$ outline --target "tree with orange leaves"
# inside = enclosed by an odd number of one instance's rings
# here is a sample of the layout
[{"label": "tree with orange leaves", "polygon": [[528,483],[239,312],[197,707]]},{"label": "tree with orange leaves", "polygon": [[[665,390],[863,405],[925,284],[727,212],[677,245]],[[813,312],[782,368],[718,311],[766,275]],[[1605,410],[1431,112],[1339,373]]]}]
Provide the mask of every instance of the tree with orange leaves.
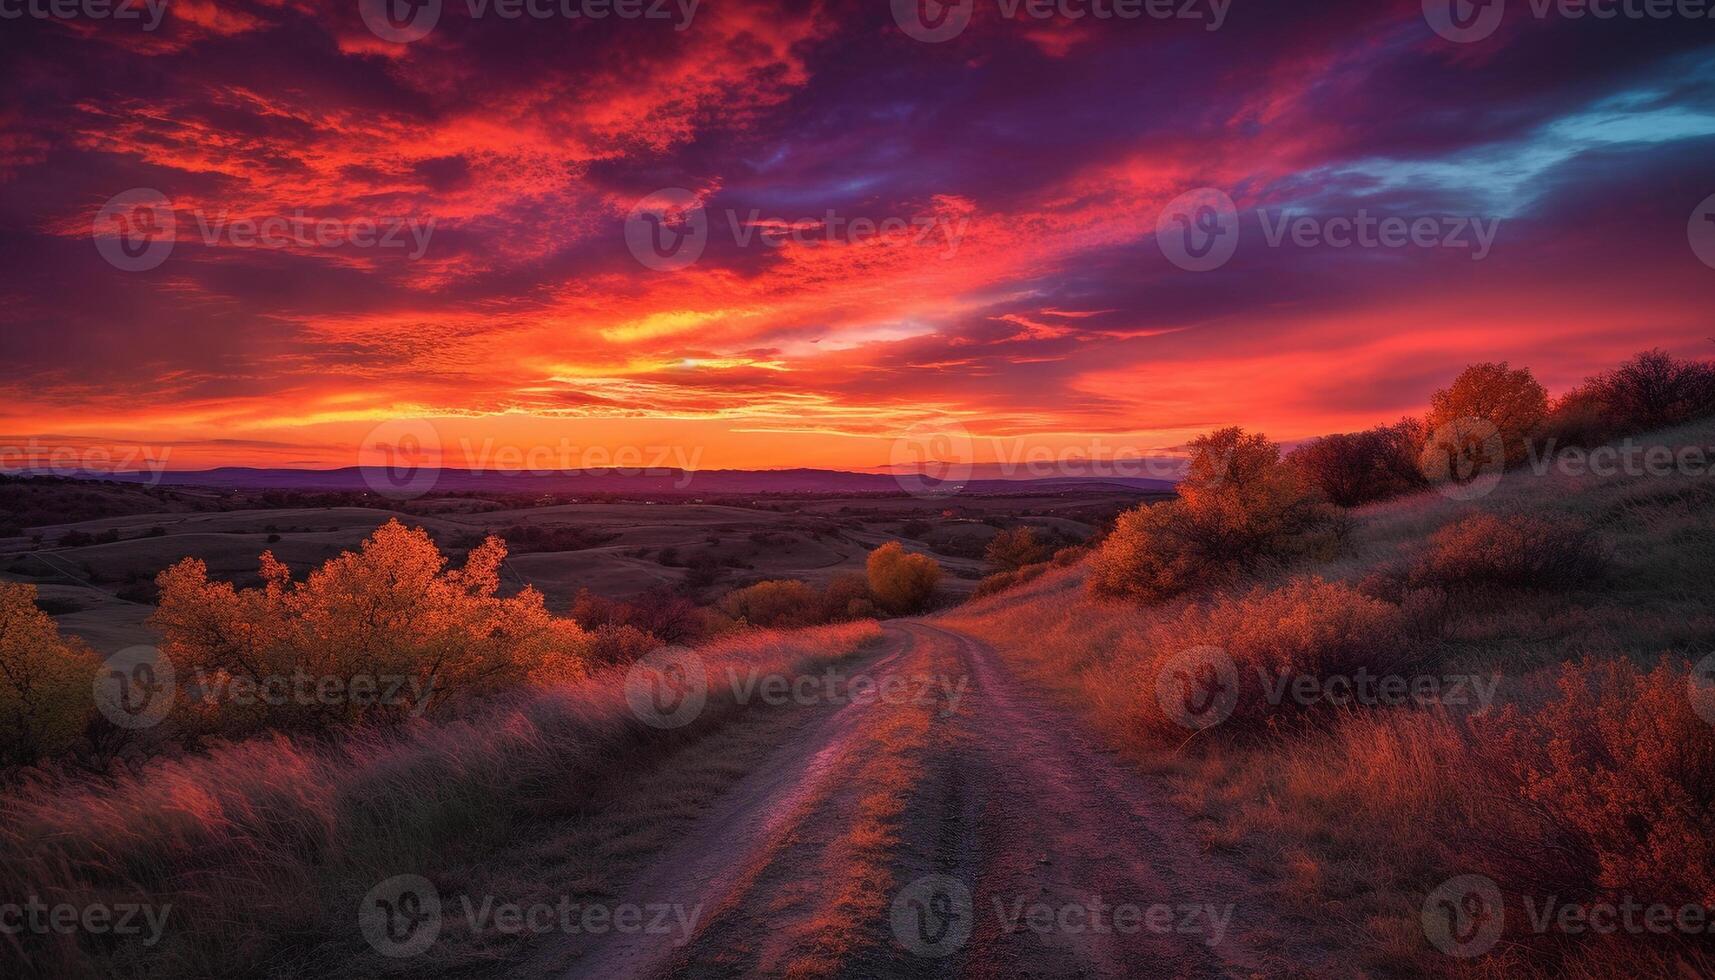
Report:
[{"label": "tree with orange leaves", "polygon": [[[203,561],[184,559],[158,576],[160,608],[151,621],[163,634],[162,650],[188,688],[180,717],[189,729],[230,733],[264,727],[308,728],[362,721],[399,721],[435,708],[455,697],[497,690],[520,682],[548,683],[582,675],[590,637],[573,621],[548,614],[542,594],[530,586],[511,598],[499,596],[499,570],[507,552],[504,543],[492,536],[470,552],[462,569],[451,569],[427,533],[392,520],[375,531],[356,552],[344,552],[297,583],[271,552],[261,555],[262,588],[237,589],[229,583],[209,581]],[[269,696],[230,696],[228,692],[253,690]]]}]

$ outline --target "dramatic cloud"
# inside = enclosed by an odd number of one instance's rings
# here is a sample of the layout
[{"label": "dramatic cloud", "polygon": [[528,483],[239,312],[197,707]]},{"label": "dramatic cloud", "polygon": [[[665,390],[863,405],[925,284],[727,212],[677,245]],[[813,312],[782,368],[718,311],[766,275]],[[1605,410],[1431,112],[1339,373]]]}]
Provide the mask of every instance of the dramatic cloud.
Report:
[{"label": "dramatic cloud", "polygon": [[[882,2],[441,0],[433,30],[406,44],[368,24],[385,3],[159,0],[136,20],[20,16],[3,24],[5,104],[0,106],[0,259],[4,259],[0,439],[172,446],[172,464],[348,465],[369,429],[392,418],[430,418],[450,444],[696,445],[701,466],[879,466],[896,434],[926,420],[955,419],[978,435],[1063,446],[1171,447],[1214,425],[1240,423],[1288,440],[1417,412],[1431,389],[1471,360],[1510,359],[1559,389],[1644,347],[1707,353],[1715,274],[1689,246],[1693,212],[1715,189],[1715,56],[1706,22],[1565,17],[1520,6],[1491,37],[1459,44],[1434,33],[1419,2],[1173,3],[1197,19],[1070,16],[1115,5],[1066,0],[1054,18],[1007,17],[1011,2],[974,0],[965,30],[937,44],[917,40]],[[1162,210],[1201,186],[1228,194],[1238,221],[1208,269],[1184,252],[1210,215]],[[111,261],[120,231],[150,226],[161,257]],[[152,210],[103,206],[139,188],[168,203]]]}]

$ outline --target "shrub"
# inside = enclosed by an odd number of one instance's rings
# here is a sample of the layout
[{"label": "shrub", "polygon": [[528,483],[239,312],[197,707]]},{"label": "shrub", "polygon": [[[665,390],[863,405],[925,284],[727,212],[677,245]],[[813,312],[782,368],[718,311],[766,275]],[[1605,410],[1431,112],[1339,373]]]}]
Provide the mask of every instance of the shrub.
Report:
[{"label": "shrub", "polygon": [[[1190,607],[1178,619],[1151,630],[1150,639],[1156,653],[1152,674],[1172,669],[1174,656],[1196,647],[1213,647],[1225,652],[1236,668],[1238,695],[1231,716],[1218,727],[1226,735],[1245,734],[1286,721],[1305,709],[1288,697],[1271,704],[1271,691],[1295,677],[1352,677],[1362,671],[1375,675],[1404,671],[1418,656],[1399,607],[1364,595],[1348,584],[1310,577],[1294,579],[1277,588],[1259,587],[1240,597],[1222,596],[1205,605]],[[1161,711],[1153,681],[1143,699],[1145,726],[1169,742],[1181,742],[1191,732]]]},{"label": "shrub", "polygon": [[268,551],[261,556],[262,588],[239,590],[229,583],[209,582],[203,561],[188,558],[158,575],[160,607],[150,622],[163,633],[161,649],[182,677],[200,675],[218,684],[236,679],[262,684],[299,676],[319,679],[404,678],[412,691],[433,692],[427,704],[409,704],[400,699],[286,699],[288,704],[240,703],[234,698],[183,704],[175,711],[186,731],[236,735],[266,728],[313,729],[360,721],[396,722],[455,697],[488,692],[522,682],[546,683],[581,675],[589,637],[575,622],[549,616],[540,593],[528,587],[515,596],[500,599],[498,571],[507,551],[494,537],[469,552],[463,569],[445,571],[446,561],[421,527],[410,531],[392,519],[364,541],[359,551],[342,553],[298,583]]},{"label": "shrub", "polygon": [[628,626],[654,637],[662,644],[691,645],[702,642],[730,629],[731,622],[716,609],[700,606],[686,598],[662,588],[651,589],[627,601],[598,596],[584,587],[574,598],[569,611],[570,617],[588,631],[605,625]]},{"label": "shrub", "polygon": [[1563,888],[1571,901],[1621,893],[1646,903],[1715,905],[1715,839],[1708,831],[1715,823],[1715,741],[1687,691],[1697,692],[1685,661],[1669,659],[1646,671],[1630,660],[1588,660],[1563,666],[1557,682],[1559,697],[1530,712],[1510,705],[1494,723],[1500,758],[1510,759],[1524,799],[1547,815],[1552,834],[1541,851],[1563,855],[1556,878],[1526,884]]},{"label": "shrub", "polygon": [[1544,437],[1551,442],[1546,448],[1549,453],[1557,446],[1596,447],[1622,435],[1624,428],[1590,385],[1586,383],[1570,390],[1556,400],[1544,427]]},{"label": "shrub", "polygon": [[1466,368],[1447,389],[1438,390],[1432,396],[1426,427],[1430,433],[1468,426],[1471,420],[1486,422],[1498,431],[1504,455],[1504,464],[1509,467],[1523,462],[1528,454],[1527,441],[1537,433],[1548,413],[1547,393],[1527,369],[1509,369],[1507,362],[1474,364]]},{"label": "shrub", "polygon": [[821,610],[821,598],[809,584],[796,580],[769,580],[730,592],[720,602],[721,610],[734,618],[743,620],[754,626],[770,628],[807,626],[818,620]]},{"label": "shrub", "polygon": [[[387,733],[366,732],[332,743],[274,737],[214,745],[210,752],[160,760],[141,773],[121,772],[111,778],[46,781],[28,793],[0,794],[0,894],[82,905],[144,899],[172,909],[159,945],[142,950],[137,936],[104,936],[105,943],[57,930],[6,936],[0,943],[0,976],[100,977],[379,976],[390,972],[351,926],[350,915],[373,882],[404,867],[444,881],[525,834],[578,828],[614,786],[631,782],[665,757],[766,705],[736,698],[730,685],[709,684],[707,705],[688,725],[668,731],[639,723],[619,677],[604,674],[496,700],[464,716]],[[788,634],[752,633],[699,650],[713,677],[731,670],[795,677],[812,673],[881,639],[873,623]]]},{"label": "shrub", "polygon": [[990,540],[985,550],[985,559],[995,570],[1003,572],[1014,571],[1046,559],[1048,555],[1048,548],[1039,541],[1034,530],[1026,525],[1003,530]]},{"label": "shrub", "polygon": [[1391,426],[1382,426],[1356,433],[1330,435],[1304,443],[1287,455],[1286,462],[1300,469],[1331,503],[1344,507],[1354,507],[1411,492],[1428,486],[1419,464],[1425,434],[1421,421],[1405,419]]},{"label": "shrub", "polygon": [[867,575],[870,591],[879,607],[892,615],[911,615],[926,609],[934,594],[942,574],[939,564],[928,556],[907,552],[898,541],[890,541],[870,552],[867,562]]},{"label": "shrub", "polygon": [[658,638],[631,625],[603,624],[590,631],[587,657],[592,667],[623,666],[631,664],[663,645]]},{"label": "shrub", "polygon": [[877,612],[865,576],[856,573],[849,572],[834,575],[821,595],[820,621],[829,623],[876,616]]},{"label": "shrub", "polygon": [[1064,567],[1077,564],[1085,559],[1091,553],[1091,548],[1083,545],[1074,545],[1058,549],[1054,553],[1051,560],[1054,565]]},{"label": "shrub", "polygon": [[1591,399],[1601,405],[1615,424],[1627,433],[1659,429],[1715,414],[1715,365],[1706,362],[1677,359],[1663,350],[1656,349],[1636,355],[1613,371],[1588,379],[1584,387]]},{"label": "shrub", "polygon": [[1333,514],[1297,468],[1281,464],[1278,448],[1262,436],[1231,427],[1199,438],[1192,445],[1192,461],[1178,500],[1143,507],[1122,514],[1092,560],[1091,588],[1100,594],[1156,601],[1190,590],[1228,585],[1242,574],[1332,547]]},{"label": "shrub", "polygon": [[1576,586],[1602,576],[1608,564],[1608,554],[1589,526],[1568,517],[1552,518],[1521,514],[1502,516],[1484,513],[1463,519],[1436,532],[1410,574],[1411,584],[1463,590],[1486,588],[1546,589]]},{"label": "shrub", "polygon": [[100,660],[79,638],[62,636],[55,621],[35,605],[38,590],[32,585],[0,582],[0,768],[31,765],[62,754],[76,744],[90,719],[93,707],[91,695]]},{"label": "shrub", "polygon": [[1034,580],[1046,572],[1051,566],[1046,562],[1040,562],[1009,571],[998,572],[982,579],[971,595],[971,599],[977,599],[1002,592]]}]

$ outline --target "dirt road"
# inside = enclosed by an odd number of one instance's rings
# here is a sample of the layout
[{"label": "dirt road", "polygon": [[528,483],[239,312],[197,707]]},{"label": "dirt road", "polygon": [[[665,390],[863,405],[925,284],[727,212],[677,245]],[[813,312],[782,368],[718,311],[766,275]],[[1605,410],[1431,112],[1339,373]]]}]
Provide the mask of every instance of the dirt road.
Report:
[{"label": "dirt road", "polygon": [[822,705],[801,731],[632,882],[627,901],[647,907],[673,906],[687,927],[674,935],[616,932],[588,938],[568,976],[593,978],[686,976],[1023,977],[1107,976],[1218,977],[1287,974],[1282,950],[1259,951],[1256,936],[1279,935],[1273,911],[1256,897],[1256,884],[1227,862],[1204,853],[1159,789],[1080,733],[1078,723],[1016,680],[992,649],[970,637],[926,623],[906,621],[888,625],[888,645],[856,672],[878,695]]}]

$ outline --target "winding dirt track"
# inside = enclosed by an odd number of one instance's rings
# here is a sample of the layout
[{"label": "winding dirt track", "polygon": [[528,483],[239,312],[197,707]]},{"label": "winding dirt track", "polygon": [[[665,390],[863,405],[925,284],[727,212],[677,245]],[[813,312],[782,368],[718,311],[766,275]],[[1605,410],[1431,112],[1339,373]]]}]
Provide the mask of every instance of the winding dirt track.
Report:
[{"label": "winding dirt track", "polygon": [[889,623],[887,645],[859,671],[871,681],[895,683],[896,697],[816,707],[804,727],[633,881],[625,900],[641,905],[668,903],[699,911],[690,937],[610,933],[577,950],[569,978],[780,976],[899,977],[1237,977],[1302,973],[1304,951],[1258,950],[1256,937],[1292,933],[1256,895],[1257,884],[1228,863],[1204,853],[1160,790],[1081,734],[1077,723],[1016,680],[990,647],[968,636],[918,621]]}]

